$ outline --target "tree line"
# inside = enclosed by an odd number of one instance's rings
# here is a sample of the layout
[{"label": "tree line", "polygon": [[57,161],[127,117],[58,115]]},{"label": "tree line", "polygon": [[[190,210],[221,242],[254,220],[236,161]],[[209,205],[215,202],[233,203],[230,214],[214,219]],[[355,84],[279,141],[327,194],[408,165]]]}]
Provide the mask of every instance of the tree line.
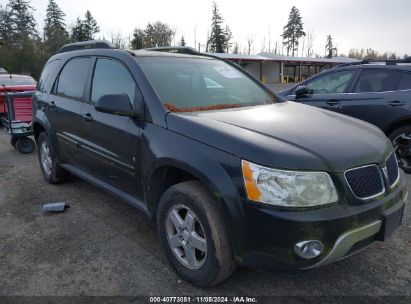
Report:
[{"label": "tree line", "polygon": [[[100,31],[100,27],[90,11],[86,11],[83,18],[78,17],[74,25],[69,28],[66,23],[65,14],[54,0],[48,0],[42,35],[37,30],[38,25],[33,15],[34,10],[31,6],[29,0],[9,0],[5,6],[0,5],[0,66],[11,72],[30,74],[37,79],[47,59],[54,54],[66,43],[93,40]],[[274,50],[271,46],[271,38],[268,43],[268,52],[279,54],[285,53],[292,56],[323,57],[333,57],[338,56],[338,49],[333,37],[328,34],[323,55],[315,54],[313,50],[315,34],[312,30],[305,31],[300,12],[294,5],[291,9],[287,23],[283,28],[281,48],[276,42]],[[127,41],[120,33],[111,34],[111,41],[115,47],[137,49],[165,46],[171,46],[172,42],[178,40],[177,45],[186,46],[184,35],[176,39],[176,29],[165,23],[157,21],[148,23],[145,28],[135,28]],[[237,54],[241,52],[251,54],[254,47],[255,40],[253,35],[247,36],[247,46],[242,51],[240,44],[234,41],[231,29],[225,22],[215,1],[212,6],[211,25],[207,35],[206,43],[192,46],[200,51],[223,53],[230,52]],[[381,54],[371,49],[351,49],[348,55],[354,58],[376,58],[381,59],[398,57],[393,53],[385,53]],[[261,52],[266,51],[264,38]]]}]

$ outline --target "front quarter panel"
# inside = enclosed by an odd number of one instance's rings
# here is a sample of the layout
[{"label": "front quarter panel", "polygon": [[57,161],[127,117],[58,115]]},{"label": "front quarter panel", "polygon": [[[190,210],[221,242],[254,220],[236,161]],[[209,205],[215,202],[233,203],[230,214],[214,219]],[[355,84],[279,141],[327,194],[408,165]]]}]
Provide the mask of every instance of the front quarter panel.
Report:
[{"label": "front quarter panel", "polygon": [[220,203],[224,212],[224,216],[231,238],[234,250],[236,255],[238,254],[237,250],[242,247],[244,231],[242,224],[245,216],[243,206],[240,202],[239,197],[245,197],[241,168],[241,159],[235,156],[182,135],[149,123],[146,123],[142,128],[140,162],[140,175],[142,178],[142,188],[145,189],[143,194],[151,217],[155,217],[156,207],[158,201],[151,202],[149,198],[153,191],[159,190],[157,189],[150,189],[150,180],[156,170],[166,166],[177,168],[188,172],[201,182],[214,196],[216,200]]},{"label": "front quarter panel", "polygon": [[146,123],[143,128],[142,134],[142,147],[140,159],[141,176],[145,177],[146,185],[150,176],[158,168],[164,166],[172,166],[186,171],[193,175],[205,184],[209,191],[217,195],[239,196],[238,184],[241,181],[231,176],[240,176],[241,163],[240,158],[202,143],[179,134],[152,124]]},{"label": "front quarter panel", "polygon": [[[219,200],[225,204],[223,197],[244,197],[243,183],[241,169],[241,159],[238,157],[200,142],[179,134],[152,124],[146,123],[142,128],[140,162],[140,175],[142,178],[143,189],[146,189],[144,195],[145,200],[149,204],[148,209],[154,212],[155,206],[150,206],[150,200],[147,200],[151,191],[155,191],[149,187],[150,179],[156,170],[164,166],[168,166],[183,170],[194,176],[197,179]],[[224,206],[230,210],[229,213],[241,216],[242,212],[240,206]]]}]

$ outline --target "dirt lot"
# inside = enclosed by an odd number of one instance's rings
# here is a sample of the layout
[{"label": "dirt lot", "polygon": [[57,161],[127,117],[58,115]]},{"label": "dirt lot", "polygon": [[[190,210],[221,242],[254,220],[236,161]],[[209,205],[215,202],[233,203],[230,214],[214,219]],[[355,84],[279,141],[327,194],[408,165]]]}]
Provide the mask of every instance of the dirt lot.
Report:
[{"label": "dirt lot", "polygon": [[[268,273],[240,267],[231,279],[216,287],[204,290],[196,288],[180,280],[167,263],[159,245],[154,226],[143,214],[108,194],[74,177],[66,184],[54,186],[48,184],[42,179],[37,160],[37,154],[21,155],[10,146],[5,132],[0,128],[0,295],[105,295],[109,296],[122,295],[136,296],[141,295],[247,295],[251,296],[270,295],[304,296],[311,295],[411,295],[411,209],[408,201],[404,223],[387,242],[374,244],[359,254],[324,268],[302,273]],[[72,205],[65,213],[44,216],[39,210],[44,202],[64,201]]]}]

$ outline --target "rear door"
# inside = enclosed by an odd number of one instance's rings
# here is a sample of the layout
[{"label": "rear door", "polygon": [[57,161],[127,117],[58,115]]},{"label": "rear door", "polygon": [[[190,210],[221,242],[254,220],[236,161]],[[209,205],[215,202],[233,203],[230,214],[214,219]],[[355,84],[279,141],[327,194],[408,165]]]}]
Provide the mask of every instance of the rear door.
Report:
[{"label": "rear door", "polygon": [[338,111],[342,104],[342,100],[344,100],[346,93],[350,85],[355,78],[357,71],[351,69],[345,70],[332,71],[314,78],[303,84],[308,87],[310,93],[300,97],[295,96],[295,89],[291,91],[291,94],[286,97],[287,99],[313,106],[324,108],[329,110]]},{"label": "rear door", "polygon": [[56,139],[59,157],[60,161],[64,163],[69,163],[76,166],[80,163],[81,155],[79,148],[79,143],[85,135],[81,128],[81,124],[83,120],[81,114],[81,108],[85,100],[85,93],[86,83],[90,73],[91,61],[91,57],[76,57],[69,60],[62,69],[57,79],[53,89],[47,101],[45,112],[54,132]]},{"label": "rear door", "polygon": [[84,154],[83,163],[89,173],[95,177],[123,191],[132,195],[138,195],[138,177],[136,168],[139,143],[140,127],[141,122],[129,117],[109,114],[100,112],[95,110],[95,104],[101,96],[109,94],[127,94],[133,107],[135,100],[142,100],[141,94],[134,79],[126,66],[121,62],[117,60],[109,58],[97,58],[95,62],[94,71],[91,83],[90,101],[83,106],[82,111],[82,121],[81,126],[86,135],[86,139],[81,144]]},{"label": "rear door", "polygon": [[361,72],[357,81],[345,98],[339,111],[344,114],[364,120],[373,124],[383,129],[393,121],[405,114],[411,105],[410,92],[405,89],[411,89],[410,80],[410,76],[402,71],[393,69],[383,68],[364,68]]}]

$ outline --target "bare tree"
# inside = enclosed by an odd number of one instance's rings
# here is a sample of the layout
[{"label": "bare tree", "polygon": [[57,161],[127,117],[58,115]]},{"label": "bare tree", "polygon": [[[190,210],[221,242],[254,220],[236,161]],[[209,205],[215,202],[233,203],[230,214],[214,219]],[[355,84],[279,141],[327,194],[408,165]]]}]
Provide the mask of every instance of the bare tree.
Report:
[{"label": "bare tree", "polygon": [[151,47],[170,46],[173,41],[173,37],[175,37],[175,31],[167,24],[158,21],[154,23],[148,23],[144,31],[144,47]]},{"label": "bare tree", "polygon": [[308,30],[307,33],[307,43],[306,41],[307,47],[307,57],[313,57],[313,49],[315,37],[315,34],[313,30]]},{"label": "bare tree", "polygon": [[119,31],[116,33],[111,32],[111,41],[114,46],[115,47],[119,49],[125,49],[126,43],[126,39],[124,38],[123,37],[121,32]]},{"label": "bare tree", "polygon": [[271,41],[272,43],[271,36],[271,29],[269,25],[268,30],[268,52],[271,53]]},{"label": "bare tree", "polygon": [[197,31],[198,23],[196,23],[194,27],[194,48],[197,44],[197,38],[196,40],[197,36]]},{"label": "bare tree", "polygon": [[266,39],[264,35],[261,47],[261,52],[265,52],[266,50]]},{"label": "bare tree", "polygon": [[172,41],[173,41],[172,45],[176,45],[176,41],[177,27],[175,26],[171,26],[172,34]]},{"label": "bare tree", "polygon": [[301,53],[301,57],[304,57],[304,54],[306,42],[306,36],[303,36],[302,45]]},{"label": "bare tree", "polygon": [[210,37],[210,33],[211,32],[207,31],[207,35],[206,46],[205,51],[208,52],[209,52],[209,47]]},{"label": "bare tree", "polygon": [[253,44],[255,40],[255,37],[252,35],[248,35],[247,38],[248,51],[246,52],[249,54],[251,54],[251,47]]}]

